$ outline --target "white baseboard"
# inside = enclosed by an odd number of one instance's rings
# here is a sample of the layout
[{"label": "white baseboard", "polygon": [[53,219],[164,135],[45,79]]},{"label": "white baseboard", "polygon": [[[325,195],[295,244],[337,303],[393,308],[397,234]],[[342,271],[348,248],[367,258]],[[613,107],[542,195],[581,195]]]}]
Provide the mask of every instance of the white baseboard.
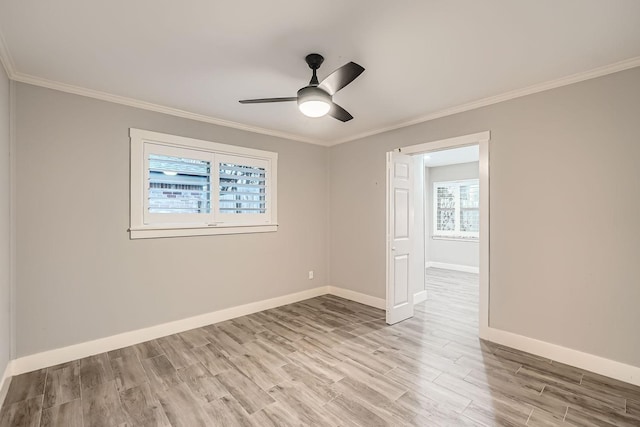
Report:
[{"label": "white baseboard", "polygon": [[[0,385],[0,403],[4,401],[12,375],[17,375],[39,369],[155,339],[168,335],[250,314],[326,294],[334,295],[380,309],[386,309],[386,303],[384,299],[333,286],[324,286],[300,292],[234,307],[138,330],[22,357],[9,362],[2,377]],[[482,332],[482,338],[503,345],[534,354],[625,382],[640,386],[640,368],[597,356],[490,327]],[[426,290],[415,294],[415,302],[422,301],[426,296]]]},{"label": "white baseboard", "polygon": [[485,332],[483,338],[496,343],[530,353],[572,366],[612,378],[635,385],[640,386],[640,367],[630,365],[554,344],[531,338],[495,328],[489,327]]},{"label": "white baseboard", "polygon": [[0,408],[2,408],[5,399],[10,385],[12,374],[12,361],[8,361],[6,368],[4,372],[0,381]]},{"label": "white baseboard", "polygon": [[427,297],[427,292],[428,291],[424,290],[414,294],[414,304],[417,304],[426,301]]},{"label": "white baseboard", "polygon": [[173,334],[242,316],[311,298],[329,293],[329,287],[323,286],[317,288],[229,308],[188,318],[94,340],[56,349],[17,358],[12,361],[12,374],[16,375],[105,352],[132,345]]},{"label": "white baseboard", "polygon": [[375,297],[354,291],[347,289],[337,287],[333,286],[328,286],[328,293],[337,296],[356,302],[364,304],[373,307],[385,310],[386,308],[386,300],[381,298]]},{"label": "white baseboard", "polygon": [[432,262],[430,261],[425,263],[425,268],[436,268],[445,269],[464,272],[473,273],[479,274],[479,267],[469,266],[464,265],[452,264],[437,262]]},{"label": "white baseboard", "polygon": [[128,332],[43,352],[21,357],[10,362],[11,369],[7,368],[5,375],[17,375],[39,369],[98,354],[196,328],[296,302],[326,294],[331,294],[377,308],[386,309],[386,303],[384,299],[374,297],[346,289],[330,286],[323,286],[309,290],[220,310],[209,313]]}]

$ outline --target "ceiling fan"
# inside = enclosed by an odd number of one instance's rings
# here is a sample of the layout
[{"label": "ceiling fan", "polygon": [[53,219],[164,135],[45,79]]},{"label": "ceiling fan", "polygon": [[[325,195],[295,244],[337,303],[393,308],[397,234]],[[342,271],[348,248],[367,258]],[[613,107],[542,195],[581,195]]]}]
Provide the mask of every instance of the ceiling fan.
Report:
[{"label": "ceiling fan", "polygon": [[324,60],[323,56],[317,53],[313,53],[306,56],[305,60],[313,72],[309,85],[298,90],[296,97],[269,98],[241,100],[238,102],[245,104],[282,102],[297,101],[300,111],[308,117],[320,117],[327,114],[343,122],[351,120],[354,117],[343,108],[333,102],[332,98],[335,93],[343,88],[350,83],[362,73],[365,69],[352,61],[339,68],[332,73],[321,82],[318,81],[316,71],[320,67]]}]

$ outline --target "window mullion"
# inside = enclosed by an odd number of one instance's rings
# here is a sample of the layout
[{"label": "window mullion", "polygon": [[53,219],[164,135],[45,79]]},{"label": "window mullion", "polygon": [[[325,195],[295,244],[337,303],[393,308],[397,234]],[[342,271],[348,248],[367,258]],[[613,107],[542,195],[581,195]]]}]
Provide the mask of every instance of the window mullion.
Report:
[{"label": "window mullion", "polygon": [[211,153],[211,191],[209,195],[211,198],[211,218],[210,222],[213,224],[217,224],[221,222],[218,215],[220,204],[220,162],[216,153]]},{"label": "window mullion", "polygon": [[460,191],[460,184],[456,183],[454,187],[454,192],[455,214],[455,232],[459,234],[461,231],[461,214]]}]

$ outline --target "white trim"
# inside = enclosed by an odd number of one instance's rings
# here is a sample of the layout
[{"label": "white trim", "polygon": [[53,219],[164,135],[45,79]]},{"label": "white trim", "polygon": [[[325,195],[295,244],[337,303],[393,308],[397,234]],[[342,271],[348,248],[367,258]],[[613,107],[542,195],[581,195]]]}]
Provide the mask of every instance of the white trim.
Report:
[{"label": "white trim", "polygon": [[277,224],[271,225],[261,225],[226,227],[215,227],[217,226],[205,227],[198,226],[190,227],[181,225],[180,228],[173,227],[171,228],[160,228],[152,226],[142,226],[129,229],[131,239],[163,238],[170,237],[188,237],[195,236],[216,235],[239,234],[276,232],[279,229]]},{"label": "white trim", "polygon": [[479,311],[480,315],[479,324],[479,336],[483,339],[490,324],[490,214],[490,150],[489,139],[479,142],[479,169],[480,191],[480,230],[479,237],[480,241],[479,248]]},{"label": "white trim", "polygon": [[412,145],[400,148],[402,153],[411,155],[416,154],[421,154],[430,152],[446,150],[447,149],[473,145],[477,145],[481,142],[488,142],[490,139],[490,131],[484,131],[476,133],[458,136],[445,139]]},{"label": "white trim", "polygon": [[343,298],[379,309],[386,310],[386,300],[382,298],[375,297],[348,289],[332,286],[328,286],[328,293],[332,295],[338,296]]},{"label": "white trim", "polygon": [[425,290],[421,290],[423,291],[416,292],[414,295],[414,305],[417,304],[418,304],[427,300],[427,291]]},{"label": "white trim", "polygon": [[640,386],[640,367],[630,365],[554,344],[542,341],[495,328],[488,327],[484,338],[493,342],[550,359],[562,363],[592,372],[635,385]]},{"label": "white trim", "polygon": [[463,272],[474,273],[479,274],[479,267],[462,265],[457,264],[453,264],[429,261],[425,263],[425,268],[437,268],[458,271]]},{"label": "white trim", "polygon": [[277,307],[326,294],[329,289],[325,286],[307,290],[269,299],[245,304],[158,325],[64,347],[39,353],[21,357],[13,361],[13,374],[17,375],[50,366],[109,351],[192,329]]},{"label": "white trim", "polygon": [[475,243],[479,243],[479,238],[475,237],[471,237],[447,236],[440,236],[432,235],[430,240],[451,241],[462,242]]},{"label": "white trim", "polygon": [[329,146],[328,142],[289,133],[240,123],[166,106],[122,96],[50,80],[18,72],[13,72],[10,78],[16,81],[78,95],[127,106],[183,118],[265,135],[318,145]]},{"label": "white trim", "polygon": [[552,80],[539,83],[522,88],[459,105],[433,112],[417,118],[374,130],[365,132],[348,137],[332,141],[330,146],[337,145],[347,142],[422,123],[432,120],[468,111],[552,89],[611,74],[640,66],[640,56],[638,56],[611,64]]},{"label": "white trim", "polygon": [[0,381],[0,408],[2,408],[9,388],[12,376],[12,362],[13,361],[9,360],[6,367],[4,372]]}]

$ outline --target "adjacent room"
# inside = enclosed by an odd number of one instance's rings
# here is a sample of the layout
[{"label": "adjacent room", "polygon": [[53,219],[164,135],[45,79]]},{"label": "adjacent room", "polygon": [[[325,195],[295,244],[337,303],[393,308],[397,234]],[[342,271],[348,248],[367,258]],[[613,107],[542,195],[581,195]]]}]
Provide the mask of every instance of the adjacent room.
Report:
[{"label": "adjacent room", "polygon": [[[480,212],[479,169],[479,145],[471,145],[420,155],[424,170],[422,193],[425,199],[414,209],[423,208],[424,262],[425,273],[424,288],[414,295],[414,303],[422,312],[422,316],[432,318],[429,327],[431,335],[444,337],[449,341],[442,347],[448,350],[455,348],[459,340],[464,345],[477,341],[479,330],[478,326],[480,293],[479,278],[480,247],[479,243],[480,215],[487,212]],[[413,219],[421,217],[419,213]]]},{"label": "adjacent room", "polygon": [[448,1],[210,2],[1,0],[0,9],[0,427],[185,426],[640,426],[640,191],[640,2],[633,0]]},{"label": "adjacent room", "polygon": [[479,300],[480,226],[480,214],[488,215],[480,211],[479,154],[479,145],[470,145],[421,155],[425,175],[421,180],[424,199],[416,205],[416,212],[421,206],[423,214],[417,213],[414,218],[422,219],[424,240],[424,266],[425,270],[424,289],[415,294],[414,304],[427,299],[432,306],[426,311],[450,322],[461,321],[470,323],[472,327],[471,333],[474,339],[478,337]]}]

